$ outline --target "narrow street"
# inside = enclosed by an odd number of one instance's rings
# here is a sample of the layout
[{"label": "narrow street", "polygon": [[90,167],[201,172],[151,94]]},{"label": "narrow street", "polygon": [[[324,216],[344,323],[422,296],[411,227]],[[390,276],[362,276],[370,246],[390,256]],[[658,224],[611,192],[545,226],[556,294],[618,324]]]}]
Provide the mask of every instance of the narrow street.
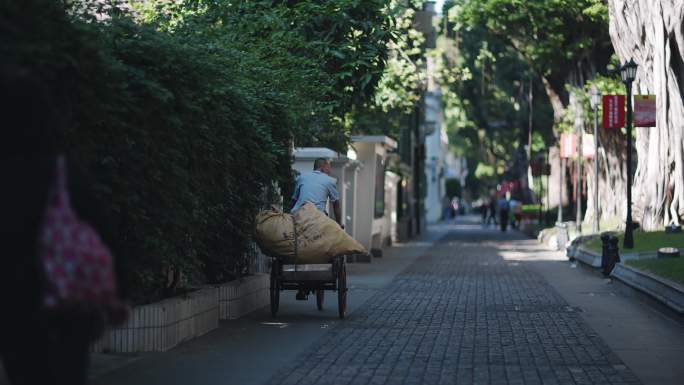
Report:
[{"label": "narrow street", "polygon": [[684,350],[683,321],[620,284],[606,282],[596,273],[570,264],[559,253],[546,251],[533,240],[524,239],[518,232],[502,233],[492,227],[484,228],[473,219],[430,228],[429,235],[421,240],[390,248],[384,257],[369,264],[355,264],[350,266],[350,313],[346,321],[337,320],[333,305],[318,313],[312,300],[296,303],[291,292],[284,292],[279,318],[273,320],[265,308],[241,320],[225,322],[220,329],[167,353],[134,356],[94,357],[95,384],[393,384],[679,384],[684,372],[676,363]]},{"label": "narrow street", "polygon": [[[308,0],[286,1],[103,0],[21,0],[0,4],[0,103],[6,135],[2,152],[2,244],[10,251],[1,268],[0,385],[475,385],[579,385],[598,384],[684,385],[684,87],[684,0],[534,0]],[[503,232],[488,220],[516,226]],[[320,266],[291,267],[293,261]]]}]

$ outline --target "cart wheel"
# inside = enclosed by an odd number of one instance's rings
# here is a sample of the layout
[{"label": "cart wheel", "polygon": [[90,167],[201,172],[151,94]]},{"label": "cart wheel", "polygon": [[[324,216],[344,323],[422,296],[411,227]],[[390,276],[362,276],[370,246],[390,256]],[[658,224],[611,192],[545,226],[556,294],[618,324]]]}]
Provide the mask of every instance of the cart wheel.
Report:
[{"label": "cart wheel", "polygon": [[270,281],[270,306],[272,317],[275,318],[278,311],[279,305],[280,287],[280,283],[278,279],[278,275],[280,267],[280,265],[277,259],[274,259],[271,266]]},{"label": "cart wheel", "polygon": [[317,308],[319,311],[323,310],[324,296],[324,289],[317,289],[316,292],[316,300]]},{"label": "cart wheel", "polygon": [[341,319],[345,318],[347,309],[347,295],[346,272],[346,268],[344,260],[341,260],[339,264],[337,281],[338,299],[338,306],[339,318]]}]

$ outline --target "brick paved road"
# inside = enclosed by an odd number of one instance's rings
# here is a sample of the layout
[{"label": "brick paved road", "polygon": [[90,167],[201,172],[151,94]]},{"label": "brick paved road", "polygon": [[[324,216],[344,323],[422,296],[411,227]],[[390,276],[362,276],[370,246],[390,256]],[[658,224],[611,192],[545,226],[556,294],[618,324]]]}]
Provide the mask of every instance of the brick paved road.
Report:
[{"label": "brick paved road", "polygon": [[[496,238],[503,238],[499,232],[462,226],[440,241],[384,289],[380,291],[289,366],[284,368],[271,379],[270,385],[310,384],[329,385],[400,384],[511,384],[529,385],[542,384],[639,384],[638,379],[584,322],[576,309],[571,308],[544,278],[521,263],[505,260],[497,254],[503,244]],[[507,233],[508,248],[515,236]]]}]

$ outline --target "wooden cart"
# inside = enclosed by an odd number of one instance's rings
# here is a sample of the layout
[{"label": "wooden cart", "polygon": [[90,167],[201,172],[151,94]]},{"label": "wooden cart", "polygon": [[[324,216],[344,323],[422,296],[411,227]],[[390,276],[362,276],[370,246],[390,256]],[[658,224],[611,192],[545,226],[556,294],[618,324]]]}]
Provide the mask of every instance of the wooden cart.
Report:
[{"label": "wooden cart", "polygon": [[276,256],[272,256],[272,261],[270,279],[270,305],[272,316],[276,317],[279,307],[280,291],[287,290],[303,291],[307,294],[316,294],[316,302],[318,310],[323,310],[325,291],[337,291],[338,313],[341,319],[345,317],[347,308],[347,288],[346,265],[344,256],[332,258],[331,262],[326,264],[298,264],[286,258]]}]

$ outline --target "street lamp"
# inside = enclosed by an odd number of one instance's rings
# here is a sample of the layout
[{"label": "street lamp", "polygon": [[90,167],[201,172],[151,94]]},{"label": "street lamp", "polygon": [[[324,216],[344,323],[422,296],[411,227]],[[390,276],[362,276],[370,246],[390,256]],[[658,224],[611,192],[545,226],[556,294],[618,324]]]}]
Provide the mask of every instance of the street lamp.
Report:
[{"label": "street lamp", "polygon": [[632,83],[636,77],[637,65],[631,58],[630,61],[622,66],[621,71],[621,78],[626,87],[627,95],[627,114],[626,118],[627,138],[627,209],[626,226],[623,247],[629,249],[633,248],[632,212],[631,213],[632,198],[631,194],[632,178],[631,166],[632,154]]},{"label": "street lamp", "polygon": [[601,98],[601,94],[596,85],[592,85],[590,92],[590,102],[594,115],[594,146],[595,144],[594,154],[594,214],[593,233],[598,233],[600,229],[599,218],[599,195],[598,191],[599,175],[599,160],[598,145],[599,141],[598,136],[598,108]]},{"label": "street lamp", "polygon": [[580,124],[576,124],[576,152],[577,156],[576,165],[576,187],[575,191],[576,195],[576,226],[577,232],[580,236],[582,233],[582,193],[582,158],[583,154],[582,147],[582,143],[583,123],[580,122]]}]

